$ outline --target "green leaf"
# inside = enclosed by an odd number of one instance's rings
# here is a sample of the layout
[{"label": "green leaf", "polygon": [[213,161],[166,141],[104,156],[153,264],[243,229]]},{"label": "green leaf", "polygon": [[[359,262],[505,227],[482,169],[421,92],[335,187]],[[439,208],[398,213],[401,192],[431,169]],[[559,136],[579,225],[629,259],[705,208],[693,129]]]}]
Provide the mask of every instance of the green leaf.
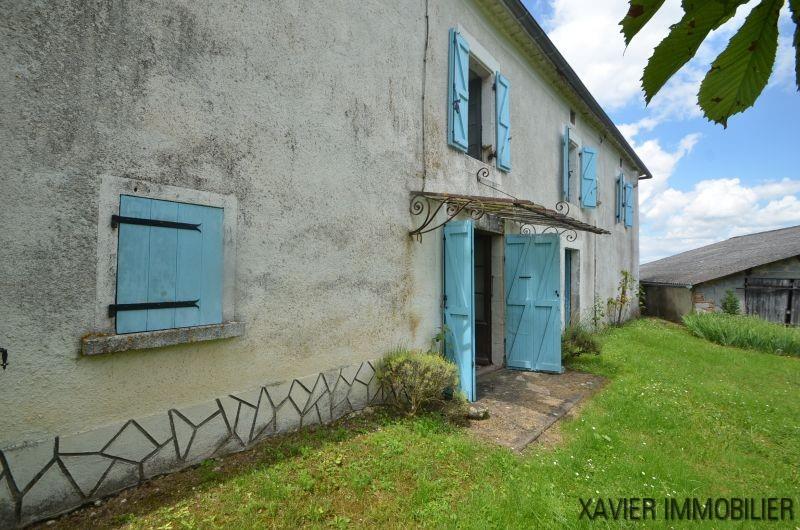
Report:
[{"label": "green leaf", "polygon": [[630,0],[630,5],[628,13],[619,23],[622,27],[621,31],[625,38],[626,46],[629,45],[631,40],[640,30],[653,16],[663,4],[665,0]]},{"label": "green leaf", "polygon": [[732,17],[735,13],[737,8],[749,0],[735,0],[726,2],[713,0],[703,1],[685,1],[683,5],[685,13],[681,21],[673,26],[665,39],[656,47],[645,68],[642,79],[642,86],[648,104],[651,100],[671,77],[694,56],[703,41],[711,31],[717,28]]},{"label": "green leaf", "polygon": [[789,3],[792,14],[792,19],[795,24],[794,40],[793,43],[795,48],[796,58],[796,83],[799,92],[800,90],[800,0],[789,0]]},{"label": "green leaf", "polygon": [[777,48],[779,12],[785,0],[762,0],[751,12],[740,29],[731,39],[726,48],[712,64],[711,68],[702,82],[698,96],[698,101],[707,118],[726,127],[728,118],[752,106],[768,82],[775,60]]}]

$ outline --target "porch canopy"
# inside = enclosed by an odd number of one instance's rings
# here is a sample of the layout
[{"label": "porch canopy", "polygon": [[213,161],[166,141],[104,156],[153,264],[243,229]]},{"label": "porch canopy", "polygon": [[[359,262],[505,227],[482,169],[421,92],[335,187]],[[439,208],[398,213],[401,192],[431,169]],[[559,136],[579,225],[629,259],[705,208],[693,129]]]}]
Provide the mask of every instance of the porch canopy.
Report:
[{"label": "porch canopy", "polygon": [[[410,235],[421,239],[422,234],[430,232],[442,226],[465,210],[474,221],[480,219],[485,215],[492,215],[504,220],[513,221],[522,224],[521,233],[526,234],[537,233],[537,225],[541,232],[553,232],[561,235],[566,234],[567,241],[574,241],[579,231],[601,234],[610,234],[609,231],[578,220],[569,216],[569,204],[565,202],[558,202],[555,210],[549,209],[530,201],[512,198],[502,198],[418,191],[412,193],[410,210],[413,216],[424,217],[419,227],[411,231]],[[442,222],[436,223],[437,216],[443,207],[447,218]]]}]

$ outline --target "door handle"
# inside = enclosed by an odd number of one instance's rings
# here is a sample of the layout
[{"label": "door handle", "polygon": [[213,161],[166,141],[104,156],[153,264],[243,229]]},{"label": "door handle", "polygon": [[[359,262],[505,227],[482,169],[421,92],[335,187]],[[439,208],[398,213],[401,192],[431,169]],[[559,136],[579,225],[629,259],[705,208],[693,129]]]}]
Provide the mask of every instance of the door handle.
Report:
[{"label": "door handle", "polygon": [[531,276],[520,276],[520,279],[531,279]]},{"label": "door handle", "polygon": [[557,298],[560,298],[559,290],[555,290],[555,294]]}]

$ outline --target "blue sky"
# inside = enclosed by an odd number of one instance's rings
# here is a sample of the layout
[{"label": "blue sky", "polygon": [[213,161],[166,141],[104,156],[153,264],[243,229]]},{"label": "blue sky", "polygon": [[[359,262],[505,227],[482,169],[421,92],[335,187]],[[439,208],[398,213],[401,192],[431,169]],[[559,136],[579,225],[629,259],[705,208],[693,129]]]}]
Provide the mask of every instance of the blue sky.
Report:
[{"label": "blue sky", "polygon": [[794,51],[791,45],[792,24],[786,7],[781,15],[778,58],[771,80],[754,107],[730,119],[727,130],[704,119],[695,101],[699,84],[713,59],[719,54],[757,1],[741,7],[734,18],[707,38],[696,59],[685,65],[646,108],[639,84],[642,70],[654,47],[667,33],[669,25],[681,19],[680,0],[667,0],[661,10],[626,49],[617,24],[628,9],[628,0],[524,0],[526,5],[653,172],[655,179],[640,182],[641,259],[645,262],[741,234],[800,224],[800,128],[796,125],[800,114],[800,95],[794,85]]}]

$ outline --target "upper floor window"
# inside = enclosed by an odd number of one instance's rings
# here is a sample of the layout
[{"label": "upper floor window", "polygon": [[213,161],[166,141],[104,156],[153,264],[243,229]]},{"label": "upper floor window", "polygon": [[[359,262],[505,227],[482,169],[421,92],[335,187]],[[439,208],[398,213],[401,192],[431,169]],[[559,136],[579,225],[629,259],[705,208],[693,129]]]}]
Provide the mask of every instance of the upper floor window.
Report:
[{"label": "upper floor window", "polygon": [[116,333],[128,333],[222,323],[223,243],[223,209],[219,208],[125,195],[120,198],[119,215],[112,218],[118,228],[116,303],[109,307],[109,316],[116,316]]},{"label": "upper floor window", "polygon": [[[504,171],[511,171],[510,149],[510,82],[498,72],[493,72],[481,63],[471,52],[469,42],[459,31],[451,28],[449,46],[448,111],[448,144],[481,161],[494,157],[498,168]],[[493,154],[491,150],[492,137],[490,132],[493,127],[495,133]],[[494,89],[494,101],[491,97],[491,89]],[[490,109],[494,105],[493,119]]]}]

